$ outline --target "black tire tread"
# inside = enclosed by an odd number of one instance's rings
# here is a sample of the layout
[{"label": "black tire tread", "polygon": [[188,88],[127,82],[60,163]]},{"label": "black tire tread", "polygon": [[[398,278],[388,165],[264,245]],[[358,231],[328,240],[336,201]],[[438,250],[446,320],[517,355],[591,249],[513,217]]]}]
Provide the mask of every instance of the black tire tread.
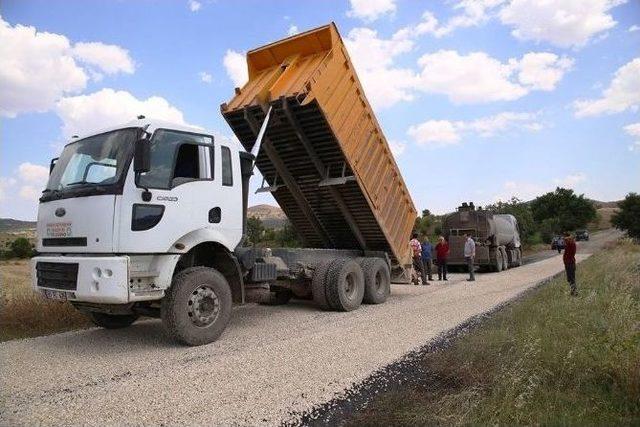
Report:
[{"label": "black tire tread", "polygon": [[[357,260],[363,271],[365,283],[365,289],[363,299],[363,303],[372,304],[380,304],[385,302],[390,292],[390,273],[387,264],[382,259],[370,257],[372,258],[358,258]],[[383,296],[375,292],[375,278],[376,274],[380,268],[384,269],[385,275],[387,279],[386,290]]]},{"label": "black tire tread", "polygon": [[323,310],[332,310],[327,300],[326,293],[326,282],[329,269],[332,263],[332,259],[327,261],[322,261],[316,265],[314,273],[312,277],[312,294],[314,303]]},{"label": "black tire tread", "polygon": [[332,309],[339,311],[351,311],[359,307],[362,301],[364,294],[364,278],[362,281],[361,289],[359,289],[360,296],[355,304],[351,305],[345,304],[340,297],[340,277],[347,265],[351,263],[359,269],[362,269],[354,259],[346,258],[337,258],[331,265],[328,274],[326,284],[326,294],[327,300]]},{"label": "black tire tread", "polygon": [[[220,272],[212,268],[203,266],[196,266],[181,271],[174,276],[171,286],[166,292],[161,304],[161,314],[162,322],[169,336],[182,343],[188,345],[200,345],[209,343],[214,341],[221,335],[229,321],[231,312],[232,300],[230,288],[226,279]],[[176,307],[178,303],[176,301],[181,297],[180,292],[190,285],[189,281],[196,275],[205,271],[212,274],[218,282],[222,285],[219,290],[221,294],[217,297],[221,299],[221,310],[220,317],[216,322],[208,334],[196,333],[201,331],[189,329],[189,324],[184,327],[181,323],[185,322],[181,317],[180,311],[184,307]]]}]

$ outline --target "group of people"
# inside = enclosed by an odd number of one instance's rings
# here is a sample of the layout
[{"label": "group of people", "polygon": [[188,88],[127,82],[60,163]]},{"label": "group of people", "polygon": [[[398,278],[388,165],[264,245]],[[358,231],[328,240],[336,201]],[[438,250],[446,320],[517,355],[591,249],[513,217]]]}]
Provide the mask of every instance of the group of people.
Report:
[{"label": "group of people", "polygon": [[[420,275],[423,285],[429,285],[429,281],[433,281],[432,275],[433,261],[433,253],[435,249],[435,260],[437,268],[438,280],[442,280],[447,281],[447,260],[449,253],[449,245],[443,236],[438,237],[438,242],[434,247],[426,237],[421,243],[418,234],[414,233],[409,243],[412,251],[414,268]],[[576,261],[575,256],[577,248],[575,241],[568,231],[563,235],[564,245],[563,261],[565,268],[566,275],[570,288],[570,293],[573,297],[577,295],[577,290],[575,274],[576,272]],[[469,277],[466,281],[475,281],[474,262],[476,250],[476,245],[474,240],[469,234],[465,234],[464,256],[468,267]]]},{"label": "group of people", "polygon": [[410,242],[411,249],[412,249],[414,269],[420,274],[423,285],[429,285],[429,281],[433,281],[432,272],[434,259],[433,256],[435,251],[435,264],[437,268],[438,280],[442,280],[447,281],[447,260],[449,253],[449,245],[442,235],[438,238],[438,242],[434,247],[426,237],[422,243],[418,239],[418,234],[414,233]]}]

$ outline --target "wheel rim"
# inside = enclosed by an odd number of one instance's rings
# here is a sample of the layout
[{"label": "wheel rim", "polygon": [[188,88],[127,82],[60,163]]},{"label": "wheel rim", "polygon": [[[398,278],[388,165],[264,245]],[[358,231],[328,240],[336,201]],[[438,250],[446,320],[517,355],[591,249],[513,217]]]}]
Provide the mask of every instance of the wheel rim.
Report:
[{"label": "wheel rim", "polygon": [[357,289],[356,282],[356,278],[354,273],[348,273],[345,279],[345,287],[344,289],[346,298],[350,300],[354,299]]},{"label": "wheel rim", "polygon": [[218,317],[220,312],[220,300],[211,286],[206,284],[203,284],[196,288],[192,293],[188,301],[188,314],[190,319],[193,324],[199,327],[207,327],[214,323]]}]

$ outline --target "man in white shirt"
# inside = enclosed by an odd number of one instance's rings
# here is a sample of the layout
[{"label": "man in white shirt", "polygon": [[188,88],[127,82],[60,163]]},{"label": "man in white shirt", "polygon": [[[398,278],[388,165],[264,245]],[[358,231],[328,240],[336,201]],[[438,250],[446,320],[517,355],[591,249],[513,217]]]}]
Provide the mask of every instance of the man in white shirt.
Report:
[{"label": "man in white shirt", "polygon": [[476,248],[475,242],[469,234],[464,234],[465,238],[464,255],[469,271],[470,277],[466,281],[475,281],[474,268],[474,260],[475,256]]}]

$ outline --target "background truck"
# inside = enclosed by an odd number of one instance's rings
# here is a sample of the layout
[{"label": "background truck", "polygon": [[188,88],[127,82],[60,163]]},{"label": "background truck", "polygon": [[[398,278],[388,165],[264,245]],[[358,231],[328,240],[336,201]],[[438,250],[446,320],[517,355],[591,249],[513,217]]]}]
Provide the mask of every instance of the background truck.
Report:
[{"label": "background truck", "polygon": [[[128,327],[141,315],[160,317],[170,336],[191,346],[211,342],[221,334],[230,319],[232,303],[244,303],[250,295],[258,294],[274,303],[286,303],[291,296],[313,299],[322,309],[349,311],[364,303],[383,303],[389,294],[391,281],[409,283],[411,260],[408,238],[417,214],[385,138],[370,107],[334,23],[248,52],[249,81],[220,110],[242,144],[214,141],[212,134],[203,130],[140,118],[132,123],[86,135],[66,145],[60,157],[52,161],[50,179],[39,202],[37,256],[32,261],[34,287],[47,297],[69,301],[99,325],[108,328]],[[271,192],[305,242],[305,249],[243,247],[250,179],[255,163],[265,178],[260,190]]]},{"label": "background truck", "polygon": [[450,254],[448,260],[448,265],[466,265],[464,254],[464,233],[471,235],[476,243],[476,251],[475,264],[493,271],[500,271],[522,265],[522,252],[518,225],[515,216],[508,214],[497,214],[484,210],[475,208],[474,203],[462,203],[455,213],[446,216],[443,222],[443,233],[450,245]]}]

